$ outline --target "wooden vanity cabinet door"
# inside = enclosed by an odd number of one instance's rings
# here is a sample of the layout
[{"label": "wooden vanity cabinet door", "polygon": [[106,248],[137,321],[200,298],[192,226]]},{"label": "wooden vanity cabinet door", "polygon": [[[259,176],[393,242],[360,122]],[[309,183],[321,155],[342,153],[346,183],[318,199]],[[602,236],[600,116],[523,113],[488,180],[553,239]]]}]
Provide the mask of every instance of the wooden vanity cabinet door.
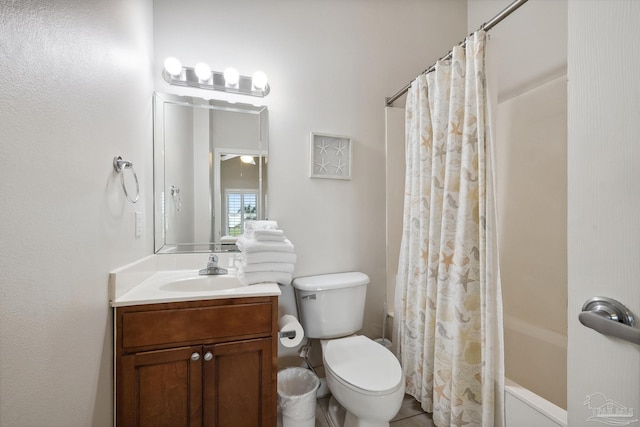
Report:
[{"label": "wooden vanity cabinet door", "polygon": [[200,427],[202,423],[202,346],[187,347],[130,354],[122,357],[122,371],[119,384],[118,396],[118,427]]},{"label": "wooden vanity cabinet door", "polygon": [[[116,420],[119,427],[276,427],[277,391],[277,296],[224,300],[186,302],[120,307],[115,309],[116,333]],[[194,352],[199,356],[192,359]]]},{"label": "wooden vanity cabinet door", "polygon": [[272,366],[272,339],[267,338],[218,344],[204,347],[203,354],[212,353],[212,359],[203,363],[203,427],[276,427],[276,386]]}]

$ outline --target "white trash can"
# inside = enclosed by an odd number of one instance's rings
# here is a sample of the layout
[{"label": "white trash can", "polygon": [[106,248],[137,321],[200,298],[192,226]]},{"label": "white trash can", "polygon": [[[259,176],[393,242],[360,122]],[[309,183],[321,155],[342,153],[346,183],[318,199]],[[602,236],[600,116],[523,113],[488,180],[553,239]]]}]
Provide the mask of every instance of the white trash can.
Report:
[{"label": "white trash can", "polygon": [[278,372],[278,379],[277,384],[279,408],[282,414],[283,427],[315,427],[316,393],[320,383],[318,378],[311,370],[304,368],[294,367],[284,369]]}]

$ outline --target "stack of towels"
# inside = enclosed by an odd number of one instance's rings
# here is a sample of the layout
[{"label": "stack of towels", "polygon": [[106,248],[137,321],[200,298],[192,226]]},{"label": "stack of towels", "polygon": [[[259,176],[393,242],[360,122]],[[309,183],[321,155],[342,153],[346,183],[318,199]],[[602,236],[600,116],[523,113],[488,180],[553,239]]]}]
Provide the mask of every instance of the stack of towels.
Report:
[{"label": "stack of towels", "polygon": [[291,281],[296,259],[293,245],[285,236],[283,230],[279,229],[276,221],[246,221],[245,226],[245,232],[235,241],[240,253],[236,260],[237,275],[240,282],[244,285],[249,285],[266,282],[274,282],[288,285]]}]

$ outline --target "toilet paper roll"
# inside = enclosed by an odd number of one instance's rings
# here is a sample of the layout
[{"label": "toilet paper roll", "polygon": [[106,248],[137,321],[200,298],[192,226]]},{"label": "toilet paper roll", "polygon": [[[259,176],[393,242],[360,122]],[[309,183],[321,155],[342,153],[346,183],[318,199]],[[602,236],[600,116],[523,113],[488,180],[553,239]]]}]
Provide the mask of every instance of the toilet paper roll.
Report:
[{"label": "toilet paper roll", "polygon": [[292,315],[285,315],[279,318],[278,324],[280,332],[286,332],[293,331],[295,332],[295,336],[291,338],[287,337],[281,337],[280,342],[283,346],[289,348],[298,346],[302,341],[304,337],[304,331],[301,325],[296,317]]}]

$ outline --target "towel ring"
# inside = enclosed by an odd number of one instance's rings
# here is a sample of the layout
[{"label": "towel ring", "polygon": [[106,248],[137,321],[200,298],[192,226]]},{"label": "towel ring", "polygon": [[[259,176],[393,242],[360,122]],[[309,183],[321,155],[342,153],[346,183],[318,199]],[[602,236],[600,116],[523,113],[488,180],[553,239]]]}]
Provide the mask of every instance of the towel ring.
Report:
[{"label": "towel ring", "polygon": [[[113,166],[116,173],[120,174],[122,188],[123,188],[126,197],[131,203],[135,203],[138,201],[140,193],[138,177],[133,168],[133,163],[128,161],[122,160],[122,156],[116,156],[113,160]],[[132,173],[135,180],[136,188],[136,194],[134,199],[131,198],[127,190],[124,179],[124,169],[130,169]]]}]

